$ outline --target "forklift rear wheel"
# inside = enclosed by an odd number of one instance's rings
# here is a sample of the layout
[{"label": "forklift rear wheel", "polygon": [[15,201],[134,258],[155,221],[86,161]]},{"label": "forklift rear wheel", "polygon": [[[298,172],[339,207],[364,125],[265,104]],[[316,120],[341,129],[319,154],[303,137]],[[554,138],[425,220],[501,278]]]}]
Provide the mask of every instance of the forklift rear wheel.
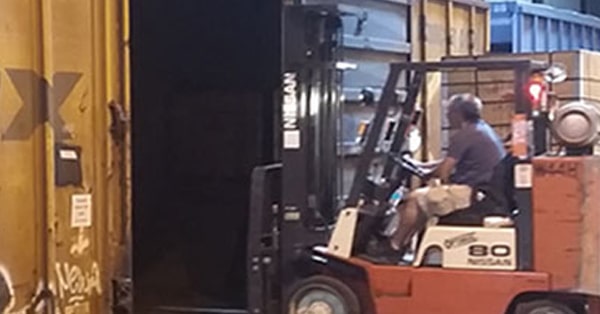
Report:
[{"label": "forklift rear wheel", "polygon": [[518,305],[515,314],[575,314],[577,313],[564,304],[548,300],[539,300],[537,301],[527,302]]},{"label": "forklift rear wheel", "polygon": [[299,282],[291,289],[291,295],[288,301],[288,314],[361,314],[359,299],[349,287],[339,280],[325,276],[313,276]]}]

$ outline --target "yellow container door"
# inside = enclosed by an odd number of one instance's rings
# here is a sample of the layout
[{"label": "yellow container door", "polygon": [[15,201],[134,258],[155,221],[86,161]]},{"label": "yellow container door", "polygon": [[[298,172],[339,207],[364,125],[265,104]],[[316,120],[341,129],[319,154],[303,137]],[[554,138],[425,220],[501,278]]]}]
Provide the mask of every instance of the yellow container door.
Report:
[{"label": "yellow container door", "polygon": [[2,135],[0,142],[0,241],[0,312],[18,313],[33,308],[51,308],[58,313],[108,313],[111,300],[111,280],[125,267],[120,256],[126,251],[128,230],[127,175],[127,128],[124,119],[112,119],[109,106],[127,112],[127,81],[123,53],[125,30],[121,28],[125,8],[117,1],[43,0],[2,0],[0,4],[0,88],[0,128]]}]

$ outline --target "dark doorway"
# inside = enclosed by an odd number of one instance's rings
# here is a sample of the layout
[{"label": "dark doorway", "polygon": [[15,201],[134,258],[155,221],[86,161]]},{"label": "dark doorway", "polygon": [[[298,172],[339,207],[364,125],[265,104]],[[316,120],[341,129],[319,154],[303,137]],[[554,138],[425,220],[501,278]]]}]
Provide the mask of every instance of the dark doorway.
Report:
[{"label": "dark doorway", "polygon": [[136,309],[159,305],[201,307],[245,307],[246,227],[251,171],[254,166],[274,160],[274,103],[280,83],[280,0],[227,0],[209,1],[187,0],[131,0],[132,51],[133,183],[133,248]]}]

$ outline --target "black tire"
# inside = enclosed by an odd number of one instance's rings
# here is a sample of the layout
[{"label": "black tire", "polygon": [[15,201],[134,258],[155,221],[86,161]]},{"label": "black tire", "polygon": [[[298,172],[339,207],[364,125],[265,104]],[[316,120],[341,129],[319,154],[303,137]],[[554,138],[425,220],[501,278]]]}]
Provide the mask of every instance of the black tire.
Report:
[{"label": "black tire", "polygon": [[287,302],[287,314],[305,314],[312,313],[307,310],[311,307],[314,313],[319,313],[315,307],[321,306],[330,309],[332,312],[324,311],[324,313],[341,314],[361,314],[360,303],[355,293],[344,283],[336,279],[325,276],[317,275],[300,281],[293,286]]},{"label": "black tire", "polygon": [[536,301],[526,302],[517,305],[516,309],[515,314],[577,314],[576,312],[566,305],[558,302],[547,300],[538,300]]}]

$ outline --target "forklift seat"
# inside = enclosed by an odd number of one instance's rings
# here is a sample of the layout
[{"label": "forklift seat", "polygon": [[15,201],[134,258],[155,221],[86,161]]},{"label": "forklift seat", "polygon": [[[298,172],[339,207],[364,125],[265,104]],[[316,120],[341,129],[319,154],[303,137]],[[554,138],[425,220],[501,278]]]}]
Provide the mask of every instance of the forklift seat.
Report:
[{"label": "forklift seat", "polygon": [[514,198],[514,166],[517,159],[508,153],[495,167],[489,182],[481,185],[473,191],[472,200],[472,205],[466,209],[454,212],[446,216],[440,217],[437,224],[449,226],[481,226],[485,224],[486,217],[500,217],[512,220],[513,216],[513,212],[516,208],[516,202]]}]

